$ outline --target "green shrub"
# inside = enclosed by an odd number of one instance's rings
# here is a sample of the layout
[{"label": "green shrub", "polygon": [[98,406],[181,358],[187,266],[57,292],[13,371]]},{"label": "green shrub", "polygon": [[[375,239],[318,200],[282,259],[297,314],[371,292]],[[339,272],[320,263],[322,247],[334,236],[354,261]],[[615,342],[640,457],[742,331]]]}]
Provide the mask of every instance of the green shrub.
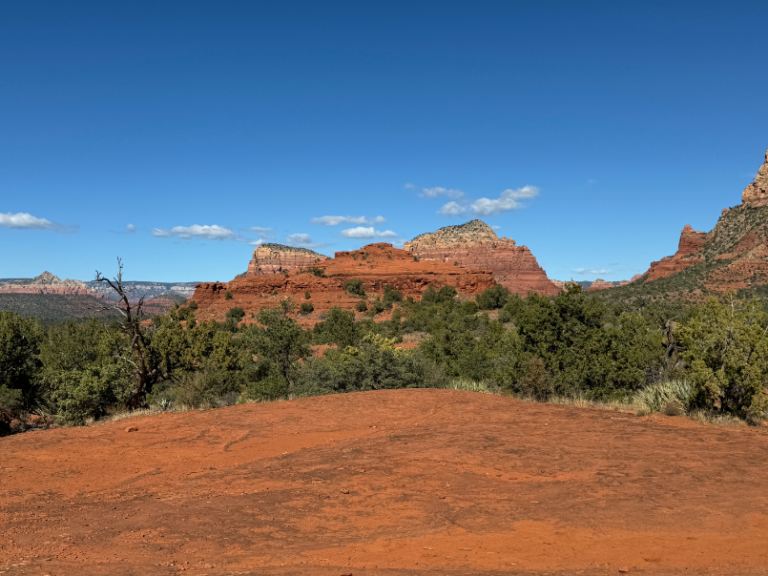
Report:
[{"label": "green shrub", "polygon": [[233,298],[231,292],[227,291],[225,293],[225,300],[232,300]]},{"label": "green shrub", "polygon": [[325,270],[321,268],[315,267],[311,267],[307,269],[307,271],[314,276],[319,277],[324,277],[325,275]]},{"label": "green shrub", "polygon": [[233,320],[238,323],[245,315],[245,311],[239,307],[233,307],[228,310],[226,314],[226,320]]},{"label": "green shrub", "polygon": [[360,336],[358,325],[355,321],[355,316],[353,311],[345,311],[338,307],[333,307],[327,315],[327,319],[316,324],[313,330],[313,337],[316,344],[335,344],[342,348],[354,345],[358,340]]},{"label": "green shrub", "polygon": [[41,364],[38,357],[40,346],[43,341],[44,333],[38,321],[32,318],[24,318],[12,312],[0,311],[0,415],[4,412],[15,413],[20,410],[29,410],[44,402],[39,375]]},{"label": "green shrub", "polygon": [[197,301],[191,300],[188,305],[188,308],[192,310],[197,310],[198,308],[198,303],[196,302]]},{"label": "green shrub", "polygon": [[344,291],[351,295],[354,295],[364,297],[366,294],[365,288],[362,280],[358,279],[351,279],[343,284]]},{"label": "green shrub", "polygon": [[384,305],[386,309],[391,309],[394,303],[402,302],[404,298],[402,293],[396,290],[388,283],[385,287],[383,301]]},{"label": "green shrub", "polygon": [[306,291],[304,296],[308,301],[311,297],[311,295],[309,291]]},{"label": "green shrub", "polygon": [[510,290],[501,284],[497,284],[477,295],[476,296],[476,302],[480,309],[485,310],[495,310],[503,308],[506,304],[510,297]]},{"label": "green shrub", "polygon": [[359,312],[364,312],[368,310],[368,306],[366,301],[364,300],[359,300],[356,304],[356,310]]},{"label": "green shrub", "polygon": [[456,297],[458,293],[456,289],[450,286],[442,286],[436,295],[436,302],[440,303],[452,301]]},{"label": "green shrub", "polygon": [[300,312],[301,314],[306,315],[310,314],[314,311],[314,307],[312,303],[308,303],[306,302],[301,304],[300,308]]},{"label": "green shrub", "polygon": [[371,308],[372,314],[376,315],[382,312],[387,308],[378,296],[373,303]]},{"label": "green shrub", "polygon": [[520,378],[517,383],[517,392],[524,396],[530,397],[537,401],[545,401],[552,395],[554,391],[551,379],[541,358],[535,357],[529,359]]}]

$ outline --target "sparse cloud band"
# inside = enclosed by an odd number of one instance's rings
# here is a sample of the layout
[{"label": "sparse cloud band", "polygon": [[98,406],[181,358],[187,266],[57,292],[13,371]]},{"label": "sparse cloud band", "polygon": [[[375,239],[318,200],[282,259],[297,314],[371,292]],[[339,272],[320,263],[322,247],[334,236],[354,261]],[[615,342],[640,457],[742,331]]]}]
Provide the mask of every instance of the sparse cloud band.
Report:
[{"label": "sparse cloud band", "polygon": [[156,228],[152,230],[152,236],[165,238],[176,237],[180,239],[197,239],[220,240],[242,240],[239,236],[229,228],[216,225],[193,225],[188,227],[181,226],[177,226],[168,230],[158,229]]},{"label": "sparse cloud band", "polygon": [[365,225],[380,224],[386,222],[385,218],[378,216],[371,218],[363,216],[323,216],[310,219],[310,224],[318,224],[328,226],[335,226],[341,224],[354,224]]},{"label": "sparse cloud band", "polygon": [[77,227],[73,226],[68,226],[42,218],[35,217],[28,213],[0,213],[0,227],[15,229],[25,229],[48,230],[60,233],[69,233],[77,231]]},{"label": "sparse cloud band", "polygon": [[345,238],[365,239],[380,238],[397,238],[398,234],[391,230],[380,231],[371,226],[372,227],[361,227],[352,228],[343,230],[340,235]]}]

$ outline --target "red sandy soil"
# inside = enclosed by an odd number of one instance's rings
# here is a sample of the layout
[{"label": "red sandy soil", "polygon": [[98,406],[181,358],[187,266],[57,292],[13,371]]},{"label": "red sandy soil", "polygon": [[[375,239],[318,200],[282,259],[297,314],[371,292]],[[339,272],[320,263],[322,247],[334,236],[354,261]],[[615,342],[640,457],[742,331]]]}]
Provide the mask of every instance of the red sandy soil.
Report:
[{"label": "red sandy soil", "polygon": [[32,432],[0,440],[0,573],[40,575],[289,575],[379,575],[618,574],[620,568],[639,574],[765,574],[768,570],[768,493],[764,476],[768,467],[768,434],[761,430],[700,425],[683,418],[642,418],[626,413],[521,402],[510,398],[447,390],[403,390],[359,393],[131,419],[100,426]]}]

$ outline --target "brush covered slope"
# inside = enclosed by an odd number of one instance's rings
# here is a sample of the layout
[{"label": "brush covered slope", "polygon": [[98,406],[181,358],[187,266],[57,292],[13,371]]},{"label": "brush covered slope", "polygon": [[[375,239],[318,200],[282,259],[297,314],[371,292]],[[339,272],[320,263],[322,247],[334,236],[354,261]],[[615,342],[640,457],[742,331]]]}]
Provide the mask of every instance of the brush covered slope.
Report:
[{"label": "brush covered slope", "polygon": [[309,267],[327,258],[328,257],[306,248],[288,246],[274,243],[264,243],[255,248],[245,276],[256,276],[280,274],[303,268]]},{"label": "brush covered slope", "polygon": [[[288,296],[297,304],[312,304],[313,312],[299,317],[300,323],[312,324],[319,319],[319,315],[335,306],[354,311],[361,300],[371,300],[383,294],[386,286],[418,300],[429,285],[436,289],[449,286],[464,294],[477,294],[496,284],[490,271],[474,270],[442,262],[417,261],[412,254],[386,243],[375,243],[355,251],[337,252],[334,258],[320,261],[311,266],[282,274],[239,277],[227,283],[204,283],[197,286],[193,299],[198,307],[195,314],[198,320],[224,320],[228,311],[235,306],[244,310],[246,322],[252,321],[251,315],[265,308],[274,308]],[[359,287],[354,290],[344,289],[349,281],[359,281]]]},{"label": "brush covered slope", "polygon": [[687,224],[682,230],[677,251],[674,255],[652,263],[648,271],[638,280],[626,286],[600,291],[607,299],[645,298],[656,299],[669,297],[691,300],[699,300],[713,293],[722,293],[732,290],[744,295],[768,296],[768,151],[764,162],[753,182],[743,191],[741,204],[729,209],[724,209],[715,227],[708,233],[697,231]]},{"label": "brush covered slope", "polygon": [[530,292],[546,296],[555,296],[562,290],[550,280],[527,246],[517,246],[514,240],[505,237],[499,238],[492,228],[480,220],[474,220],[461,225],[444,227],[434,232],[423,234],[406,243],[404,248],[420,259],[456,263],[474,269],[490,270],[497,282],[509,288],[511,292],[525,296]]}]

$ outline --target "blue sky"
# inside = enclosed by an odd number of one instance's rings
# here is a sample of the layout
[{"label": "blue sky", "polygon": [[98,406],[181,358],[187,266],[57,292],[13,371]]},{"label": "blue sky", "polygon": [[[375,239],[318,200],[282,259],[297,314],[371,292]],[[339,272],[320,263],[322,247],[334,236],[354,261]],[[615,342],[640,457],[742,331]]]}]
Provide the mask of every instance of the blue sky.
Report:
[{"label": "blue sky", "polygon": [[4,0],[0,12],[0,277],[27,277],[48,270],[61,276],[90,280],[96,269],[113,274],[117,255],[124,259],[127,278],[162,281],[228,280],[246,269],[255,241],[303,244],[328,254],[379,240],[401,242],[424,232],[479,217],[531,250],[552,279],[622,279],[647,269],[649,263],[675,251],[682,226],[711,230],[723,209],[740,203],[740,193],[755,175],[768,145],[764,24],[768,19],[767,2],[644,2],[635,7],[623,2],[257,2],[56,2]]}]

